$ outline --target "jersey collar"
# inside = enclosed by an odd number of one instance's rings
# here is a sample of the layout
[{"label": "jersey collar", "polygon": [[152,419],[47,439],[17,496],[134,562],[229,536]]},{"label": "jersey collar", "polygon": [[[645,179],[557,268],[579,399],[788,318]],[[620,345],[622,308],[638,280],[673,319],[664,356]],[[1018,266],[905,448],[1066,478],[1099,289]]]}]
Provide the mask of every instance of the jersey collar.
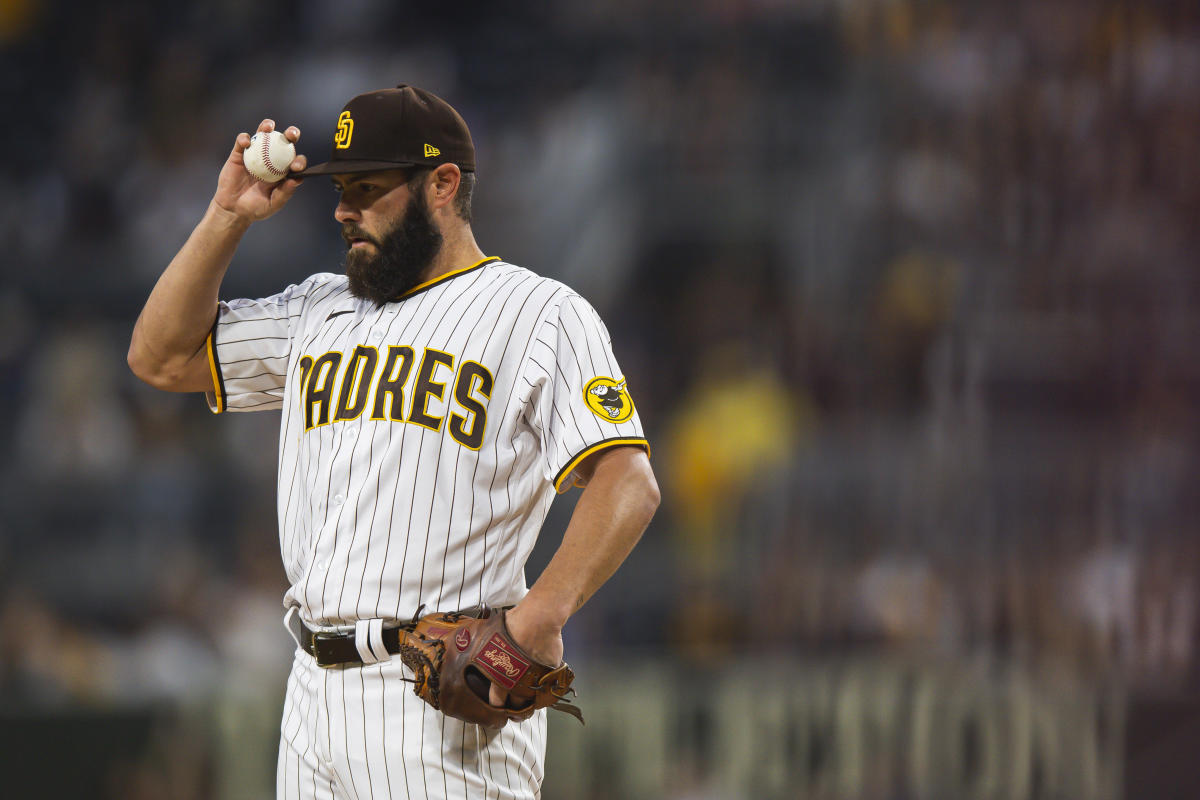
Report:
[{"label": "jersey collar", "polygon": [[499,257],[487,257],[472,265],[456,270],[451,271],[429,281],[417,285],[398,297],[397,300],[402,300],[410,297],[451,279],[478,269],[488,263],[501,260]]}]

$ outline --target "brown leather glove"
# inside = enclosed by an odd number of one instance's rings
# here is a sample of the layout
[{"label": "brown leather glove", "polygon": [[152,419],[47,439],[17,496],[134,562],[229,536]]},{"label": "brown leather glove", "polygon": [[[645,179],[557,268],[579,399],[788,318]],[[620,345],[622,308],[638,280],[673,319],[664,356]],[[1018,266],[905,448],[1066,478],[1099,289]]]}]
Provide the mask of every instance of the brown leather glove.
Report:
[{"label": "brown leather glove", "polygon": [[[414,673],[414,693],[434,707],[451,717],[492,728],[500,728],[510,720],[526,720],[539,708],[550,707],[570,714],[583,722],[581,711],[565,699],[575,676],[565,661],[556,667],[539,663],[512,640],[505,623],[505,611],[485,607],[461,612],[445,612],[416,617],[402,627],[400,658]],[[488,700],[492,682],[509,692],[506,707],[493,706]]]}]

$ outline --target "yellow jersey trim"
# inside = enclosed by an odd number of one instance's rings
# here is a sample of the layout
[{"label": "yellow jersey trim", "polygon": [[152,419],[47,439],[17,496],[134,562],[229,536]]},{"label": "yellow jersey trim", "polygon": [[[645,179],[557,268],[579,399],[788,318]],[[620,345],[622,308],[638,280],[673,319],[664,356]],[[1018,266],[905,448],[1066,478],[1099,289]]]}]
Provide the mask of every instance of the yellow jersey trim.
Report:
[{"label": "yellow jersey trim", "polygon": [[206,347],[213,384],[214,406],[213,412],[220,415],[225,409],[225,398],[222,389],[223,387],[215,352],[215,326],[206,339]]},{"label": "yellow jersey trim", "polygon": [[[556,492],[561,493],[565,490],[563,485],[582,461],[591,455],[605,449],[621,446],[638,446],[644,448],[647,454],[650,455],[650,447],[647,439],[640,437],[620,437],[607,439],[592,445],[574,456],[560,471],[556,477],[554,483]],[[583,486],[576,482],[575,486]]]},{"label": "yellow jersey trim", "polygon": [[499,261],[500,257],[487,257],[472,265],[456,270],[451,271],[414,287],[406,292],[397,299],[405,299],[411,296],[434,286],[440,283],[461,275],[478,268],[490,262]]}]

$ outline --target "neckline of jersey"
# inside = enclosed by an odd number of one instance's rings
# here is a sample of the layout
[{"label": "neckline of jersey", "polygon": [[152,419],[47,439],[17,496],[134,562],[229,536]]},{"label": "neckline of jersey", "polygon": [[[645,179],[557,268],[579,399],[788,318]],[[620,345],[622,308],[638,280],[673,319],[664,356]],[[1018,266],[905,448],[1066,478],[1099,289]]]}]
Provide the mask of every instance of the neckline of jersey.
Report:
[{"label": "neckline of jersey", "polygon": [[501,261],[499,257],[493,256],[491,257],[486,257],[480,261],[470,266],[448,272],[438,277],[416,286],[400,296],[397,300],[404,300],[439,284],[477,269],[491,262]]}]

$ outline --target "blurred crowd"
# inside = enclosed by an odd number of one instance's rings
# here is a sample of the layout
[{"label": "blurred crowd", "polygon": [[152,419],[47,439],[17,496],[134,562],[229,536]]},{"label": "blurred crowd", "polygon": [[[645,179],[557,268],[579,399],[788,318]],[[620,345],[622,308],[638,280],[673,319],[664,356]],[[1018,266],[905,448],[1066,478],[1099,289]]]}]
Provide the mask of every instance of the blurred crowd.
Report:
[{"label": "blurred crowd", "polygon": [[[584,656],[618,637],[659,655],[719,659],[750,643],[786,653],[880,647],[1051,661],[1137,686],[1196,686],[1200,360],[1200,275],[1195,268],[1200,198],[1200,10],[1182,0],[837,0],[484,4],[472,9],[376,1],[152,4],[125,0],[87,7],[50,0],[11,0],[0,14],[4,92],[19,121],[3,130],[3,283],[0,290],[0,413],[5,419],[0,507],[0,684],[34,705],[196,697],[236,675],[274,674],[287,659],[273,513],[276,415],[209,416],[200,397],[168,397],[138,385],[123,364],[129,330],[153,281],[201,215],[234,135],[267,116],[302,127],[301,152],[324,159],[337,109],[354,93],[404,82],[431,88],[457,105],[473,129],[480,160],[475,229],[485,251],[574,285],[605,317],[651,440],[665,505],[629,562],[572,624],[570,647]],[[286,212],[250,233],[225,284],[227,296],[262,296],[341,262],[331,188],[306,185]],[[556,508],[534,561],[545,562],[569,509]]]}]

